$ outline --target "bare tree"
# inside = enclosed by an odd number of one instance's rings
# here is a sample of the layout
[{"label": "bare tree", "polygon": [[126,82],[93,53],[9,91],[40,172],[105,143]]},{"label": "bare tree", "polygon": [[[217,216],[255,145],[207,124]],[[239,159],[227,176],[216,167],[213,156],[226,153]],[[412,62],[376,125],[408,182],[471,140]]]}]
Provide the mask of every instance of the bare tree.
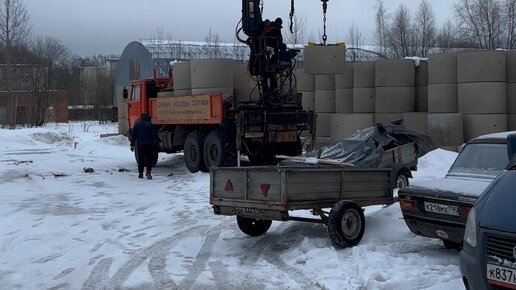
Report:
[{"label": "bare tree", "polygon": [[444,53],[451,52],[453,47],[455,46],[456,38],[456,28],[455,28],[450,20],[447,20],[443,25],[440,30],[436,40],[437,44],[438,48],[439,46],[440,51]]},{"label": "bare tree", "polygon": [[379,47],[381,55],[387,56],[388,51],[389,39],[388,35],[389,33],[389,16],[387,11],[382,0],[377,0],[376,8],[375,23],[375,31],[376,43]]},{"label": "bare tree", "polygon": [[503,13],[501,3],[497,0],[460,0],[454,7],[455,15],[461,35],[465,38],[476,44],[477,47],[483,49],[495,49],[500,47],[503,33],[502,28]]},{"label": "bare tree", "polygon": [[435,45],[436,39],[436,33],[435,16],[430,3],[426,0],[422,0],[419,6],[415,16],[414,31],[416,39],[416,43],[418,47],[418,52],[419,56],[423,57],[427,57],[430,50]]},{"label": "bare tree", "polygon": [[210,58],[214,58],[221,57],[221,52],[220,45],[221,39],[218,33],[213,33],[211,27],[210,28],[208,33],[205,37],[206,47],[206,57]]},{"label": "bare tree", "polygon": [[3,0],[0,3],[0,41],[6,48],[8,50],[19,45],[25,44],[27,42],[30,35],[30,18],[23,2],[23,0]]},{"label": "bare tree", "polygon": [[306,17],[303,15],[295,14],[292,20],[292,33],[288,32],[285,36],[285,42],[289,44],[300,44],[305,43],[305,42],[307,35],[307,24]]},{"label": "bare tree", "polygon": [[505,40],[504,39],[505,44],[505,48],[511,50],[516,48],[516,0],[506,0],[503,4],[503,10],[504,18],[502,22],[504,24]]},{"label": "bare tree", "polygon": [[50,90],[57,88],[57,75],[58,69],[68,65],[70,61],[70,52],[60,41],[51,37],[39,37],[33,42],[32,49],[34,55],[39,58],[41,65],[43,65],[45,69],[41,71],[41,74],[36,76],[34,92],[35,90],[35,99],[34,103],[32,124],[35,126],[42,126],[46,121],[47,112],[53,101],[51,98]]},{"label": "bare tree", "polygon": [[396,57],[401,58],[408,56],[412,56],[416,54],[415,51],[413,30],[411,26],[411,18],[410,13],[408,9],[405,5],[401,4],[396,12],[395,12],[392,24],[389,31],[389,43],[391,48],[393,52]]},{"label": "bare tree", "polygon": [[353,21],[348,33],[349,43],[352,47],[357,48],[359,48],[363,46],[364,45],[364,41],[362,37],[362,33],[359,30]]}]

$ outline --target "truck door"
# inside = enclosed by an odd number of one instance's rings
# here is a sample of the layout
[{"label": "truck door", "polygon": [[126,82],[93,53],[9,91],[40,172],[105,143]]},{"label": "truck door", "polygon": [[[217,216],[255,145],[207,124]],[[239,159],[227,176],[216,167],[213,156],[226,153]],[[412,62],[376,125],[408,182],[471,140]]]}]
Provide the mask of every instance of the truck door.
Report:
[{"label": "truck door", "polygon": [[134,84],[132,87],[130,98],[128,102],[128,108],[129,128],[133,128],[135,122],[140,116],[142,112],[142,108],[144,108],[144,104],[140,103],[145,100],[141,96],[141,84]]}]

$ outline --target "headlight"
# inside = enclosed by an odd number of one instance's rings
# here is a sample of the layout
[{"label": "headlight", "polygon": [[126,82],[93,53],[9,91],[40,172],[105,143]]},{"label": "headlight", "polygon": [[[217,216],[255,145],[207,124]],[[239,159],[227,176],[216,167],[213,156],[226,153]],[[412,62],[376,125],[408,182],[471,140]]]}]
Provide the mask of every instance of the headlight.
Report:
[{"label": "headlight", "polygon": [[476,239],[476,219],[475,210],[476,209],[472,208],[468,216],[465,231],[464,237],[464,241],[473,247],[476,247],[477,242]]}]

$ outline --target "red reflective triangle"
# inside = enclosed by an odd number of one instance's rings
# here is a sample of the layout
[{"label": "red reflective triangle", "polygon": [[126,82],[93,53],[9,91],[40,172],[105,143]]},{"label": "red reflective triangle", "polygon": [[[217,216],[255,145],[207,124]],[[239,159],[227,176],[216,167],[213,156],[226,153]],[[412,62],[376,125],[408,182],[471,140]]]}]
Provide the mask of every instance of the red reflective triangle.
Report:
[{"label": "red reflective triangle", "polygon": [[228,179],[225,186],[225,190],[226,192],[230,192],[234,191],[234,189],[231,181],[229,180],[231,179]]},{"label": "red reflective triangle", "polygon": [[269,189],[270,189],[270,184],[261,184],[260,186],[262,193],[265,196],[263,197],[267,197]]}]

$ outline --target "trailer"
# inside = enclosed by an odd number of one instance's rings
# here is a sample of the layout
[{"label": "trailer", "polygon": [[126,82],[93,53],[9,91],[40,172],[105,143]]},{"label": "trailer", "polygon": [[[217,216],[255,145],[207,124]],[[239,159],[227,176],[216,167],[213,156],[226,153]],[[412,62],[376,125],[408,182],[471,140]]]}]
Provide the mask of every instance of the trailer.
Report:
[{"label": "trailer", "polygon": [[[386,168],[329,168],[319,167],[315,168],[297,167],[227,167],[213,169],[210,174],[210,202],[213,207],[214,213],[220,215],[236,215],[239,228],[244,233],[251,236],[258,236],[267,232],[273,220],[280,221],[297,221],[322,223],[327,226],[329,237],[336,248],[350,247],[359,243],[364,233],[365,225],[365,219],[362,207],[373,205],[389,205],[396,201],[393,191],[396,186],[396,177],[400,169]],[[298,217],[290,214],[296,210],[310,210],[314,218]]]}]

